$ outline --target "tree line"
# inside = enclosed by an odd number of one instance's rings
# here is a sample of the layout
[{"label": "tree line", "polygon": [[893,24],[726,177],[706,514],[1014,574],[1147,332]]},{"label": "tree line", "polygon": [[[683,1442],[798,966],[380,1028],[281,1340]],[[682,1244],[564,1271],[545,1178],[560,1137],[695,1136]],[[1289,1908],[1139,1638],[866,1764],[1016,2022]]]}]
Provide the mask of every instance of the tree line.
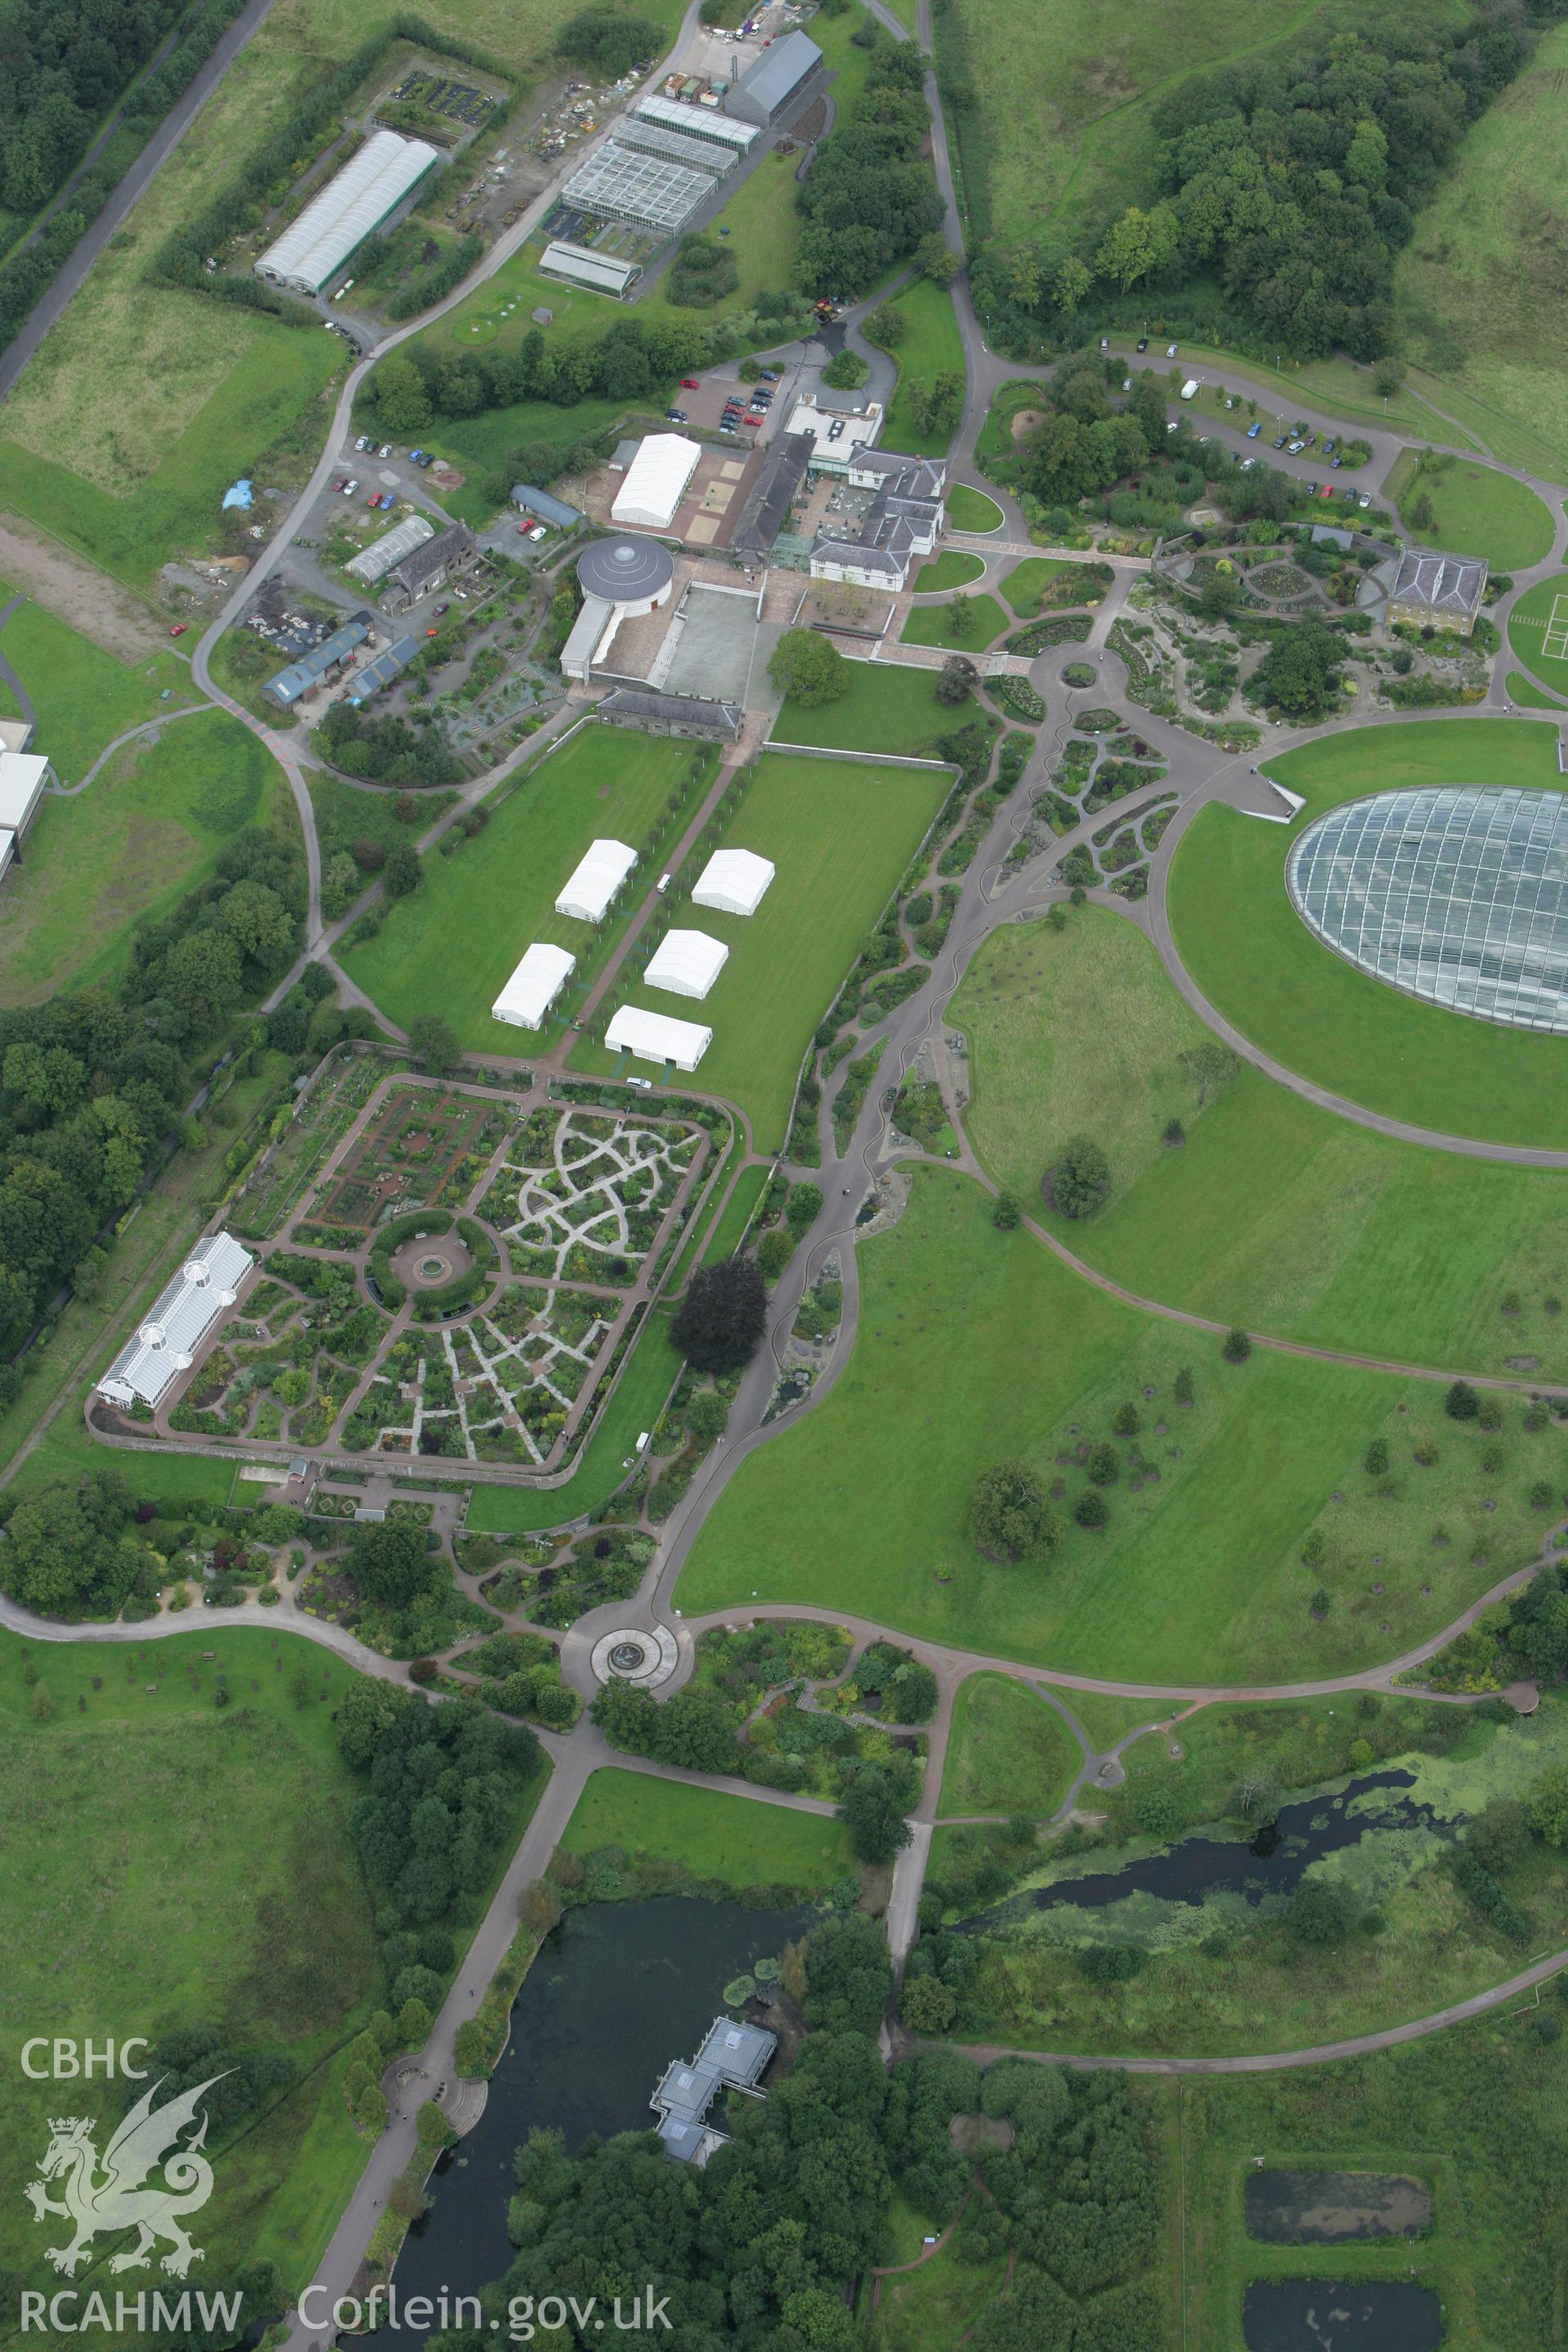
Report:
[{"label": "tree line", "polygon": [[1310,54],[1247,56],[1188,79],[1153,108],[1152,202],[1131,204],[1113,220],[1084,227],[1073,240],[988,244],[974,267],[975,300],[1017,349],[1072,335],[1081,312],[1109,317],[1127,311],[1129,298],[1206,337],[1308,360],[1341,346],[1365,362],[1391,350],[1394,331],[1392,289],[1394,261],[1468,128],[1523,67],[1533,41],[1520,8],[1502,0],[1464,26],[1424,28],[1404,19],[1370,36],[1340,32]]},{"label": "tree line", "polygon": [[801,282],[814,296],[854,298],[866,293],[899,260],[942,227],[942,205],[922,151],[931,131],[922,82],[928,63],[912,43],[900,42],[868,24],[853,38],[872,52],[864,89],[850,120],[821,142],[796,200],[805,221],[796,264]]}]

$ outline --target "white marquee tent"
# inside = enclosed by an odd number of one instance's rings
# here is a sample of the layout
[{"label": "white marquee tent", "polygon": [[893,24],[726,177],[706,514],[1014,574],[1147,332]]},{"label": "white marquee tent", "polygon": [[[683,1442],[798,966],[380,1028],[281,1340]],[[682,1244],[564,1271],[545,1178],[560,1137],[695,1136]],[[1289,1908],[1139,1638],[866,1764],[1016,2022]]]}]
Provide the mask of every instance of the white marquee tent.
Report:
[{"label": "white marquee tent", "polygon": [[492,1018],[536,1031],[576,964],[574,955],[555,945],[536,942],[530,946],[492,1005]]},{"label": "white marquee tent", "polygon": [[642,440],[611,509],[614,521],[656,530],[668,529],[702,452],[699,444],[679,433],[650,435]]},{"label": "white marquee tent", "polygon": [[712,1031],[708,1027],[624,1004],[615,1014],[605,1033],[605,1043],[612,1051],[625,1051],[638,1058],[660,1064],[669,1063],[685,1071],[695,1070],[712,1038]]},{"label": "white marquee tent", "polygon": [[558,914],[590,922],[601,921],[616,893],[637,860],[635,849],[613,839],[595,839],[554,903]]},{"label": "white marquee tent", "polygon": [[712,855],[692,893],[693,903],[743,917],[753,914],[775,876],[773,863],[750,851],[720,849]]},{"label": "white marquee tent", "polygon": [[699,1000],[706,997],[728,958],[728,945],[699,930],[672,929],[659,945],[645,973],[648,987]]}]

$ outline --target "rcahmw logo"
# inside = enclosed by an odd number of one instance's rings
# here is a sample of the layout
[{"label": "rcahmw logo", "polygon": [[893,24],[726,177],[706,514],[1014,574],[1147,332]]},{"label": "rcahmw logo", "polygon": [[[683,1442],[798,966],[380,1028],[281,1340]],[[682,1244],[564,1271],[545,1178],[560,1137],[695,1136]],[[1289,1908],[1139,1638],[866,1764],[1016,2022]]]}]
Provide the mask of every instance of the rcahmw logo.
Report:
[{"label": "rcahmw logo", "polygon": [[[144,2091],[116,2126],[100,2155],[100,2126],[93,2116],[64,2115],[48,2117],[48,2143],[24,2193],[39,2224],[55,2217],[68,2224],[62,2242],[42,2250],[56,2272],[70,2279],[89,2257],[95,2237],[134,2230],[134,2242],[108,2259],[110,2274],[153,2268],[181,2281],[204,2256],[184,2224],[210,2198],[215,2178],[204,2149],[208,2126],[203,2099],[225,2075],[221,2074],[154,2105],[164,2077]],[[23,2045],[22,2069],[31,2079],[75,2079],[100,2072],[144,2081],[147,2071],[130,2063],[147,2047],[142,2040],[100,2046],[38,2037]],[[23,2293],[22,2326],[73,2332],[89,2326],[125,2327],[149,2305],[145,2294],[114,2296],[115,2317],[100,2294]],[[192,2298],[188,2292],[170,2299],[156,2292],[151,2298],[153,2326],[187,2326]],[[241,2296],[195,2296],[205,2325],[237,2318]]]}]

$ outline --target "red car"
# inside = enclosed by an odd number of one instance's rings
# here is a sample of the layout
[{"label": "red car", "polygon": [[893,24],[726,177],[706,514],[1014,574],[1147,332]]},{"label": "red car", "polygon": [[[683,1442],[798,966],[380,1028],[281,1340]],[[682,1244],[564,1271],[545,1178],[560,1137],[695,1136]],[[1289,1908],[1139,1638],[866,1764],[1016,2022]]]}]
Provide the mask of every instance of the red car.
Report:
[{"label": "red car", "polygon": [[176,638],[186,633],[188,624],[184,621],[180,621],[171,625],[169,633],[171,636]]},{"label": "red car", "polygon": [[748,410],[742,416],[742,421],[750,427],[760,427],[764,421],[763,415]]},{"label": "red car", "polygon": [[700,380],[689,377],[681,379],[681,388],[696,390],[700,388]]}]

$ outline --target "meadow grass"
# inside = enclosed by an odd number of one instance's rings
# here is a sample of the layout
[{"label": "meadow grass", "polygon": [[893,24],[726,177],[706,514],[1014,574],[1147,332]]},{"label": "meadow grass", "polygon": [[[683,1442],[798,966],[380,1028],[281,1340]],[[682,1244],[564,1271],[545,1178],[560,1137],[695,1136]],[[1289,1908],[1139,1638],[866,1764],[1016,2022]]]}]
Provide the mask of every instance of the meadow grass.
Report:
[{"label": "meadow grass", "polygon": [[[30,697],[37,713],[37,746],[46,750],[59,782],[68,786],[79,782],[105,746],[128,729],[159,714],[188,708],[201,699],[192,688],[188,663],[170,652],[159,652],[130,666],[30,599],[16,608],[5,623],[0,648]],[[6,583],[0,583],[0,603],[15,593]]]},{"label": "meadow grass", "polygon": [[[1485,558],[1494,571],[1508,572],[1535,566],[1551,552],[1553,532],[1552,516],[1537,494],[1525,484],[1489,466],[1461,458],[1425,465],[1406,452],[1400,464],[1408,467],[1402,480],[1398,465],[1384,485],[1384,495],[1395,498],[1402,518],[1418,543],[1456,553]],[[1434,519],[1430,527],[1418,529],[1410,521],[1409,509],[1422,494],[1429,500]]]},{"label": "meadow grass", "polygon": [[[1568,202],[1568,158],[1556,133],[1568,56],[1568,25],[1545,27],[1532,58],[1468,129],[1453,164],[1417,216],[1415,234],[1396,258],[1395,299],[1402,346],[1426,362],[1439,383],[1432,397],[1476,431],[1499,457],[1551,478],[1561,478],[1568,446],[1568,330],[1562,303],[1558,227]],[[1430,437],[1451,440],[1451,429]]]},{"label": "meadow grass", "polygon": [[[756,1599],[837,1607],[969,1650],[1146,1684],[1310,1677],[1387,1657],[1446,1624],[1474,1594],[1534,1555],[1552,1515],[1528,1504],[1528,1481],[1568,1482],[1568,1439],[1555,1430],[1525,1438],[1513,1408],[1496,1477],[1480,1473],[1485,1437],[1444,1418],[1439,1385],[1261,1351],[1237,1368],[1222,1362],[1218,1340],[1144,1314],[1089,1286],[1026,1234],[998,1234],[984,1193],[962,1175],[921,1169],[899,1225],[862,1246],[862,1298],[855,1352],[820,1404],[746,1460],[706,1519],[679,1583],[679,1602],[690,1612]],[[1104,1531],[1067,1526],[1056,1553],[1014,1565],[984,1559],[968,1533],[973,1481],[990,1462],[1020,1457],[1062,1491],[1056,1508],[1069,1513],[1085,1487],[1079,1450],[1111,1434],[1112,1414],[1128,1402],[1139,1412],[1141,1467],[1125,1438]],[[1360,1466],[1371,1439],[1389,1444],[1389,1479],[1374,1482]],[[1194,1405],[1174,1402],[1175,1374],[1192,1369]],[[1420,1467],[1414,1449],[1431,1443],[1436,1458]]]},{"label": "meadow grass", "polygon": [[960,484],[949,488],[946,498],[948,520],[951,528],[975,533],[986,533],[999,530],[1003,520],[1002,510],[995,501],[984,493],[967,485]]},{"label": "meadow grass", "polygon": [[278,799],[279,769],[258,739],[226,712],[216,711],[181,719],[156,740],[137,739],[116,752],[86,792],[75,797],[46,796],[27,841],[24,861],[13,870],[0,897],[0,986],[11,1003],[37,1001],[68,984],[89,984],[112,977],[124,965],[132,925],[168,910],[212,868],[222,844],[247,824],[268,824]]},{"label": "meadow grass", "polygon": [[808,708],[791,698],[784,702],[774,723],[773,737],[778,742],[910,756],[935,756],[931,745],[963,720],[935,700],[936,671],[892,664],[855,661],[847,666],[850,682],[845,693],[830,702]]},{"label": "meadow grass", "polygon": [[979,1812],[1052,1814],[1060,1804],[1082,1759],[1079,1749],[1056,1710],[1036,1692],[1000,1674],[979,1673],[964,1679],[957,1692],[938,1810],[944,1815]]},{"label": "meadow grass", "polygon": [[614,1393],[581,1454],[573,1477],[554,1490],[492,1483],[474,1485],[464,1523],[468,1531],[505,1535],[547,1528],[588,1513],[608,1498],[626,1477],[638,1436],[652,1430],[683,1366],[669,1342],[669,1313],[656,1307],[647,1318],[621,1373]]},{"label": "meadow grass", "polygon": [[983,576],[985,567],[984,559],[976,553],[949,549],[919,566],[911,585],[914,593],[949,593],[968,586]]},{"label": "meadow grass", "polygon": [[[1500,1375],[1527,1356],[1551,1379],[1568,1378],[1568,1318],[1545,1304],[1557,1295],[1568,1237],[1568,1176],[1411,1146],[1342,1119],[1243,1065],[1209,1097],[1182,1058],[1209,1036],[1171,984],[1144,935],[1108,910],[1085,907],[1060,934],[1038,924],[995,931],[973,959],[950,1014],[969,1038],[973,1091],[965,1127],[985,1166],[1080,1257],[1136,1293],[1227,1323],[1363,1353]],[[1106,1207],[1085,1221],[1062,1219],[1041,1198],[1041,1179],[1068,1137],[1089,1132],[1108,1154],[1111,1181]],[[1162,1139],[1169,1119],[1180,1118],[1186,1140],[1173,1147]]]},{"label": "meadow grass", "polygon": [[[1545,649],[1548,630],[1554,614],[1559,625],[1568,625],[1568,574],[1559,573],[1524,592],[1511,607],[1507,625],[1510,650],[1527,668],[1537,684],[1560,694],[1568,694],[1568,652],[1548,654]],[[1561,707],[1542,697],[1534,707]],[[1514,680],[1510,674],[1510,691],[1514,693]]]},{"label": "meadow grass", "polygon": [[[1300,829],[1262,825],[1213,803],[1200,814],[1179,844],[1167,885],[1171,921],[1178,952],[1207,1001],[1258,1045],[1292,1070],[1368,1108],[1442,1133],[1526,1145],[1561,1145],[1560,1092],[1568,1066],[1568,1041],[1476,1020],[1406,996],[1338,957],[1313,937],[1290,904],[1282,876],[1286,849]],[[1305,799],[1302,824],[1342,803],[1379,790],[1454,782],[1559,789],[1555,728],[1546,723],[1465,718],[1343,731],[1269,761],[1269,773]]]},{"label": "meadow grass", "polygon": [[490,824],[447,856],[427,856],[421,889],[389,906],[379,936],[348,950],[343,961],[355,980],[401,1027],[428,1010],[450,1020],[465,1047],[487,1054],[525,1055],[540,1042],[533,1033],[491,1020],[489,1008],[529,944],[541,940],[565,947],[579,959],[552,1021],[575,1008],[647,885],[634,875],[603,925],[595,927],[554,912],[554,900],[594,838],[622,840],[645,856],[678,827],[691,794],[692,747],[591,723],[492,803]]},{"label": "meadow grass", "polygon": [[[696,1080],[706,1090],[737,1105],[751,1123],[753,1149],[770,1152],[784,1142],[797,1075],[808,1043],[943,799],[946,779],[934,772],[823,761],[805,755],[766,753],[722,837],[721,846],[748,849],[774,862],[775,876],[754,916],[740,917],[687,904],[672,909],[672,922],[690,924],[730,946],[729,959],[700,1007],[640,985],[629,966],[619,981],[626,1000],[646,1009],[695,1017],[714,1032]],[[596,1072],[613,1069],[617,1057],[585,1038],[573,1056],[573,1066]]]},{"label": "meadow grass", "polygon": [[898,367],[898,380],[889,405],[881,439],[885,446],[919,455],[945,454],[952,433],[943,427],[921,426],[916,416],[910,387],[918,381],[930,394],[939,374],[964,374],[963,352],[949,289],[921,277],[894,297],[890,305],[905,321],[905,332],[890,352]]},{"label": "meadow grass", "polygon": [[637,1860],[679,1863],[698,1877],[721,1880],[733,1887],[772,1884],[822,1893],[855,1868],[847,1832],[837,1819],[789,1809],[742,1795],[701,1789],[609,1767],[592,1773],[560,1843],[569,1853],[586,1853],[608,1843],[622,1847]]},{"label": "meadow grass", "polygon": [[900,642],[961,650],[984,648],[1010,626],[1008,616],[997,601],[987,593],[968,598],[966,621],[962,629],[955,626],[952,610],[949,605],[910,607],[900,633]]},{"label": "meadow grass", "polygon": [[977,2260],[963,2252],[963,2221],[954,2238],[942,2252],[911,2271],[880,2280],[881,2295],[870,2313],[865,2340],[868,2352],[950,2352],[950,2347],[963,2341],[975,2320],[1002,2288],[1010,2268],[1006,2252],[998,2251]]},{"label": "meadow grass", "polygon": [[[0,1769],[8,1829],[5,1871],[14,1893],[1,1936],[0,2008],[9,2040],[40,2031],[104,2040],[201,2024],[286,2056],[300,2080],[281,2104],[224,2153],[202,2234],[212,2274],[269,2252],[298,2287],[368,2153],[336,2095],[343,2047],[375,2002],[371,1910],[347,1832],[356,1786],[335,1749],[331,1711],[358,1676],[328,1653],[286,1634],[236,1629],[207,1619],[187,1634],[113,1649],[87,1643],[31,1644],[0,1634]],[[20,2210],[22,2181],[42,2152],[58,2087],[10,2070],[1,2105],[0,2180],[9,2207]],[[220,1714],[213,1696],[221,1668],[235,1703]],[[99,2112],[116,2107],[118,2087],[96,2086]],[[37,1719],[40,1689],[54,1713]]]}]

